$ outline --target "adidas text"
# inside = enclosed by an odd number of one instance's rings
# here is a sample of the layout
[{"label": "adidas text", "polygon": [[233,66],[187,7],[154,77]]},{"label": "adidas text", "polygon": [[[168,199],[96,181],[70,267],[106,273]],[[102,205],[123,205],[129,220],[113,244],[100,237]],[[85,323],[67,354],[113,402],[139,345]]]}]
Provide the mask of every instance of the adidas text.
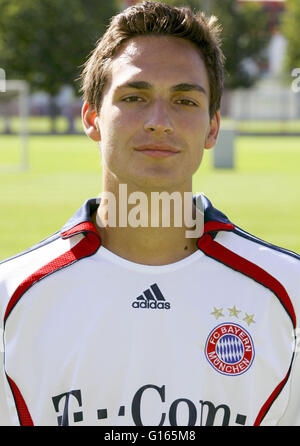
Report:
[{"label": "adidas text", "polygon": [[136,301],[132,303],[132,307],[135,308],[143,308],[150,309],[148,308],[155,309],[170,309],[170,303],[168,302],[157,302],[153,301],[149,302],[143,301],[140,302]]}]

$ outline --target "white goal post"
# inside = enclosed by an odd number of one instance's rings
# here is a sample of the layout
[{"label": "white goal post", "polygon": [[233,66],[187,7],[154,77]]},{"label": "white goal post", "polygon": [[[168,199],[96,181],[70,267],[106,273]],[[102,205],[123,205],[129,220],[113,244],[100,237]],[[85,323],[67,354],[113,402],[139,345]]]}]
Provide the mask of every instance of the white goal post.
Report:
[{"label": "white goal post", "polygon": [[27,82],[23,80],[2,80],[2,89],[0,89],[0,105],[3,99],[8,102],[11,97],[17,97],[17,107],[20,124],[19,134],[20,138],[20,158],[18,164],[10,165],[5,164],[0,166],[0,170],[3,171],[19,170],[24,171],[28,170],[29,166],[29,86]]}]

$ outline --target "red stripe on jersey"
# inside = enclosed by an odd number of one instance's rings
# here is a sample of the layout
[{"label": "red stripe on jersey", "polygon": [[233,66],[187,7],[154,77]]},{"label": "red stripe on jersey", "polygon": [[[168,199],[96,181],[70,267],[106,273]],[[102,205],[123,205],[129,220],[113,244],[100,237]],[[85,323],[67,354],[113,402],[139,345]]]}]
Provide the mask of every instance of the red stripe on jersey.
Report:
[{"label": "red stripe on jersey", "polygon": [[[296,317],[294,309],[288,294],[282,284],[270,274],[255,264],[233,252],[217,242],[213,240],[209,234],[206,234],[198,240],[198,247],[208,256],[217,260],[235,270],[251,278],[271,290],[278,298],[290,317],[294,328],[296,328]],[[294,354],[291,359],[291,363],[288,372],[284,378],[276,387],[260,410],[254,425],[258,427],[276,398],[284,386],[288,379]]]},{"label": "red stripe on jersey", "polygon": [[266,271],[257,265],[233,252],[217,242],[213,240],[209,234],[206,234],[198,240],[198,245],[199,249],[209,256],[217,260],[235,270],[242,273],[247,276],[254,279],[257,282],[270,289],[278,298],[286,310],[292,321],[294,329],[296,326],[296,315],[292,303],[286,290],[280,282]]},{"label": "red stripe on jersey", "polygon": [[[14,307],[26,291],[34,284],[48,275],[81,259],[82,258],[87,257],[95,253],[98,249],[101,243],[100,237],[96,231],[94,225],[90,226],[83,223],[80,227],[80,231],[78,229],[72,228],[72,235],[69,231],[64,235],[69,236],[74,235],[79,232],[86,231],[85,237],[76,245],[71,249],[53,260],[39,269],[23,281],[18,287],[12,296],[7,306],[4,318],[4,325],[10,313]],[[21,426],[33,426],[33,423],[30,414],[20,391],[12,379],[7,376],[14,398]]]},{"label": "red stripe on jersey", "polygon": [[282,389],[287,381],[290,373],[291,367],[290,368],[284,379],[282,380],[272,393],[268,399],[264,404],[260,410],[258,415],[254,423],[254,426],[259,426],[263,419],[273,402],[279,394]]},{"label": "red stripe on jersey", "polygon": [[[84,238],[76,245],[71,249],[53,260],[36,271],[22,282],[15,291],[8,304],[4,317],[4,325],[11,311],[26,291],[34,284],[48,275],[81,259],[82,258],[87,257],[95,253],[101,244],[101,241],[98,235],[95,231],[95,227],[93,226],[93,232],[87,232]],[[68,234],[69,237],[72,234]]]},{"label": "red stripe on jersey", "polygon": [[26,404],[22,395],[19,389],[13,380],[7,375],[6,375],[10,385],[14,398],[20,423],[21,426],[32,426],[34,425],[30,414]]},{"label": "red stripe on jersey", "polygon": [[99,238],[100,238],[95,227],[93,223],[88,221],[85,221],[75,226],[68,230],[61,233],[62,238],[68,238],[79,233],[86,232],[91,232],[97,236]]}]

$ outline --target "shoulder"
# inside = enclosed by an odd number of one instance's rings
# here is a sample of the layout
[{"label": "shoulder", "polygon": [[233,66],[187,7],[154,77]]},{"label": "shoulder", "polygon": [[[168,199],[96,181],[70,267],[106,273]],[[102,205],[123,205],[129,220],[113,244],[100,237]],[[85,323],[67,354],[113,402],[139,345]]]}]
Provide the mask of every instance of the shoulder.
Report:
[{"label": "shoulder", "polygon": [[56,232],[48,237],[32,246],[25,250],[1,261],[0,262],[0,270],[5,266],[14,264],[14,261],[18,261],[20,257],[22,257],[30,253],[39,249],[40,248],[49,244],[60,237],[60,233]]},{"label": "shoulder", "polygon": [[5,307],[10,298],[17,288],[33,274],[38,270],[69,251],[83,236],[79,234],[69,239],[63,239],[59,231],[26,250],[1,262],[0,263],[0,309]]},{"label": "shoulder", "polygon": [[292,258],[296,260],[296,265],[300,260],[300,255],[295,252],[268,242],[244,230],[237,226],[235,226],[234,233],[239,239],[240,241],[242,240],[245,245],[249,246],[249,244],[257,249],[261,252],[265,252],[278,258],[289,260]]},{"label": "shoulder", "polygon": [[294,265],[295,269],[300,268],[300,255],[292,251],[268,242],[244,230],[237,226],[235,226],[234,230],[227,234],[226,238],[221,236],[220,240],[222,244],[228,245],[228,248],[233,250],[240,255],[255,263],[260,264],[264,268],[277,270],[284,267],[288,268]]},{"label": "shoulder", "polygon": [[290,296],[300,309],[300,256],[295,252],[286,249],[263,240],[236,226],[233,231],[225,232],[219,232],[215,239],[219,243],[242,258],[249,261],[268,273],[283,285]]},{"label": "shoulder", "polygon": [[268,242],[255,236],[235,225],[234,230],[226,232],[224,231],[218,233],[216,240],[224,246],[245,258],[268,269],[280,270],[280,268],[288,268],[293,266],[298,270],[300,267],[300,255],[292,251]]}]

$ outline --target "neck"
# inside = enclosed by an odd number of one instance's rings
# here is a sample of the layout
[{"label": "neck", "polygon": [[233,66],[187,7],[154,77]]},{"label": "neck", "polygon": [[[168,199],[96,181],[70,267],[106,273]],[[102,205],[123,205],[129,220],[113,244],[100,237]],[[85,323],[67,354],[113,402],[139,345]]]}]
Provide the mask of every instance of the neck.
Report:
[{"label": "neck", "polygon": [[203,233],[203,214],[197,210],[193,203],[191,190],[183,188],[179,191],[138,191],[134,188],[121,183],[117,188],[104,188],[100,205],[93,219],[101,238],[103,246],[112,252],[132,262],[150,265],[162,265],[176,262],[190,255],[197,250],[196,241]]}]

